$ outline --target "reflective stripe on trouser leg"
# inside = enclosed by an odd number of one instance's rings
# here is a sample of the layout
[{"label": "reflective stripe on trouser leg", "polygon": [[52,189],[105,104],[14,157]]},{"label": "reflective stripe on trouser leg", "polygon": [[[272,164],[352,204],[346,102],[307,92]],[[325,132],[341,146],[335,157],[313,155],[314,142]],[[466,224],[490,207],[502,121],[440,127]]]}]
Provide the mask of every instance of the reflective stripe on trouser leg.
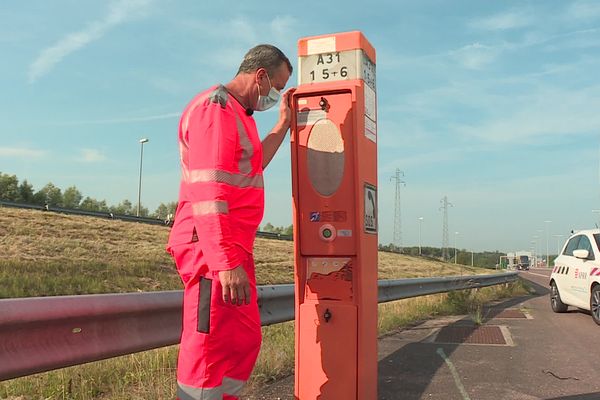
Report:
[{"label": "reflective stripe on trouser leg", "polygon": [[225,377],[221,386],[213,388],[197,388],[186,385],[178,381],[178,385],[177,398],[180,400],[222,400],[226,394],[238,394],[243,388],[246,382]]},{"label": "reflective stripe on trouser leg", "polygon": [[[251,287],[251,304],[238,306],[223,303],[222,290],[217,273],[208,273],[206,277],[194,277],[185,283],[183,327],[177,371],[178,383],[178,395],[181,400],[231,399],[238,395],[250,375],[259,352],[261,338],[260,319],[257,301],[256,285],[252,258],[240,248],[244,268],[248,275]],[[174,254],[179,270],[206,270],[206,265],[198,246],[197,251],[180,253],[185,257],[179,258]],[[210,280],[211,286],[208,326],[201,322],[201,314],[206,312],[206,304],[201,304],[206,298],[206,285]],[[202,326],[209,329],[201,329],[209,332],[205,334],[198,329]],[[193,263],[193,268],[185,264]]]}]

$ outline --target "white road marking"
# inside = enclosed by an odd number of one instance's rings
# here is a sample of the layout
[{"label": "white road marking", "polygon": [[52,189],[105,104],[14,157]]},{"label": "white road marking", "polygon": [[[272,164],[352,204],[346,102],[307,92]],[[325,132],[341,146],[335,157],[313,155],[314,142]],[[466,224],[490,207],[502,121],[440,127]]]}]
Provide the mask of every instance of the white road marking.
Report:
[{"label": "white road marking", "polygon": [[461,382],[460,378],[453,363],[451,361],[446,355],[443,348],[438,348],[437,351],[438,355],[440,355],[448,366],[454,379],[456,385],[462,396],[463,400],[471,400]]}]

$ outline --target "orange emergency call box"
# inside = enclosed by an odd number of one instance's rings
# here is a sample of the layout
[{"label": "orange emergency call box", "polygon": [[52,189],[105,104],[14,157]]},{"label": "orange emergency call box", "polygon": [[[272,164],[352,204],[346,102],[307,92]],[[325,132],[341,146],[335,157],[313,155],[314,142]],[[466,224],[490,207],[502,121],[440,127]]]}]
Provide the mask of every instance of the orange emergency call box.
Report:
[{"label": "orange emergency call box", "polygon": [[377,396],[377,259],[378,240],[377,205],[377,130],[375,68],[375,50],[362,33],[350,32],[299,39],[299,85],[292,99],[293,117],[291,138],[293,199],[294,209],[296,346],[295,395],[298,400],[375,400]]}]

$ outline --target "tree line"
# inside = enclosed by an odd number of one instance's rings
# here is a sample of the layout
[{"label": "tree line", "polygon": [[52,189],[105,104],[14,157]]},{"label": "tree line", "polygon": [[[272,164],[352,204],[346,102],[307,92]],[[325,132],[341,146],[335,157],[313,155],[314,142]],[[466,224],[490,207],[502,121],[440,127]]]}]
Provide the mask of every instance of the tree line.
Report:
[{"label": "tree line", "polygon": [[[460,249],[448,248],[448,255],[447,262],[454,262],[454,255],[457,254],[456,261],[458,264],[467,265],[471,265],[472,260],[475,267],[486,268],[495,268],[499,262],[500,256],[504,256],[507,254],[497,251],[472,252],[465,249]],[[393,244],[383,245],[379,244],[379,250],[386,251],[414,256],[419,256],[419,246],[399,248]],[[442,260],[443,256],[443,249],[434,247],[421,246],[421,256]],[[458,253],[454,253],[456,249]]]},{"label": "tree line", "polygon": [[[108,205],[106,200],[98,200],[88,196],[84,197],[80,190],[75,186],[71,186],[63,190],[50,182],[37,191],[34,188],[27,180],[19,181],[16,175],[11,175],[0,172],[0,200],[9,201],[26,204],[45,205],[70,209],[76,209],[99,212],[109,212],[114,214],[131,215],[137,215],[137,205],[126,199],[115,205]],[[154,212],[150,213],[147,207],[140,206],[140,216],[167,219],[174,214],[177,206],[177,202],[170,202],[166,203],[161,203]]]},{"label": "tree line", "polygon": [[[126,199],[115,205],[108,205],[106,201],[84,196],[74,185],[62,190],[50,182],[36,192],[32,186],[26,179],[20,182],[16,175],[11,175],[0,172],[0,200],[28,204],[45,205],[70,209],[76,209],[125,215],[137,215],[137,205]],[[172,219],[178,204],[176,202],[161,203],[154,212],[150,213],[147,207],[140,206],[140,216],[164,219]],[[473,253],[474,266],[486,268],[494,268],[504,254],[497,251],[493,252],[486,251]],[[401,249],[392,244],[385,245],[379,244],[379,250],[401,253],[414,256],[419,256],[419,247],[405,247]],[[276,233],[283,235],[293,235],[293,225],[277,227],[268,222],[261,227],[261,231]],[[441,248],[422,246],[421,255],[427,257],[442,259],[443,252]],[[465,265],[471,265],[471,252],[466,250],[458,250],[457,263]],[[450,263],[454,260],[454,248],[449,248],[448,253]]]},{"label": "tree line", "polygon": [[259,229],[264,232],[276,233],[278,234],[290,236],[293,235],[293,225],[290,225],[286,227],[282,226],[278,227],[274,226],[269,222],[267,222],[267,223]]},{"label": "tree line", "polygon": [[[473,265],[476,267],[494,269],[499,262],[500,256],[504,256],[505,253],[494,251],[474,252],[472,256],[470,251],[463,249],[458,249],[457,256],[457,264],[470,265],[473,257]],[[386,245],[380,244],[378,250],[404,254],[412,256],[419,256],[419,246],[400,248],[391,243]],[[283,235],[293,235],[293,225],[277,227],[268,222],[260,228],[260,231],[276,233]],[[421,256],[432,258],[439,260],[443,260],[443,249],[434,247],[421,246]],[[454,262],[455,248],[449,248],[447,262]]]}]

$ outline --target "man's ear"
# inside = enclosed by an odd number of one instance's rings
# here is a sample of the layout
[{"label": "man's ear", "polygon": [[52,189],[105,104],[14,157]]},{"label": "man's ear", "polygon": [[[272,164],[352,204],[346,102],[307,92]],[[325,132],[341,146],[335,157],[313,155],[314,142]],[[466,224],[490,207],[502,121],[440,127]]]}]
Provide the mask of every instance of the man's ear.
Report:
[{"label": "man's ear", "polygon": [[268,74],[267,73],[267,70],[264,68],[260,68],[256,70],[255,75],[255,79],[256,83],[260,83],[261,79],[263,79],[264,75]]}]

